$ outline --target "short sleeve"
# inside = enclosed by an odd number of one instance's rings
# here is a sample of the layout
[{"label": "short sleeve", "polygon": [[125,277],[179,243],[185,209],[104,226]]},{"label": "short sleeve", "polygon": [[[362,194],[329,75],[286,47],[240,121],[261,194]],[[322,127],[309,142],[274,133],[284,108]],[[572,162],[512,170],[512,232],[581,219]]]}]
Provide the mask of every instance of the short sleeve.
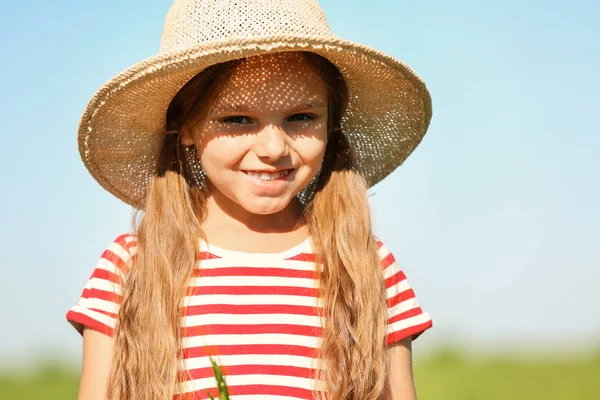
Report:
[{"label": "short sleeve", "polygon": [[126,234],[118,237],[104,250],[84,288],[77,303],[68,310],[66,318],[80,334],[83,334],[83,327],[85,326],[113,337],[118,313],[122,298],[122,287],[126,274],[130,267],[136,248],[135,236],[131,234]]},{"label": "short sleeve", "polygon": [[414,340],[423,332],[432,326],[432,320],[429,314],[422,310],[416,298],[414,291],[410,285],[404,273],[400,268],[391,252],[380,240],[376,238],[378,250],[382,265],[386,288],[386,295],[388,310],[388,324],[386,330],[387,344],[391,345],[410,336]]}]

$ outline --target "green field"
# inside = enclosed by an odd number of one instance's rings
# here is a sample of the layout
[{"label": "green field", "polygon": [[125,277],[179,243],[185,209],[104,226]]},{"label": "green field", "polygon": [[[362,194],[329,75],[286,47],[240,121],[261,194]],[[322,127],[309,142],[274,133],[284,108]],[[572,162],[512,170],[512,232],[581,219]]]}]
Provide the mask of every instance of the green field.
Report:
[{"label": "green field", "polygon": [[[495,356],[487,358],[481,356],[475,361],[465,359],[452,352],[444,352],[432,357],[415,361],[415,376],[420,400],[512,400],[517,399],[538,400],[593,400],[600,399],[600,354],[578,361],[555,360],[551,361],[523,361]],[[40,399],[49,400],[76,399],[78,382],[78,372],[57,366],[49,366],[40,369],[30,376],[10,376],[5,373],[0,379],[0,400],[27,400]]]},{"label": "green field", "polygon": [[479,357],[477,361],[468,362],[451,353],[441,354],[427,362],[415,363],[415,378],[420,400],[476,400],[480,399],[491,400],[539,400],[600,400],[600,356],[596,355],[585,360],[573,361],[560,360],[542,361],[502,359],[498,357],[487,359]]}]

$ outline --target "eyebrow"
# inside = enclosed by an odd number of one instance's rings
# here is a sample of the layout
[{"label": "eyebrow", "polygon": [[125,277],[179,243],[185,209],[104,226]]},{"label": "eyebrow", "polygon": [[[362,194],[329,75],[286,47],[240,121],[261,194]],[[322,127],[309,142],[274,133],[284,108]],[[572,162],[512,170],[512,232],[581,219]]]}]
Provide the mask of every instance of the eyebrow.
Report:
[{"label": "eyebrow", "polygon": [[306,109],[319,108],[326,107],[327,105],[327,103],[306,103],[301,105],[298,107],[292,109],[295,110],[301,110]]},{"label": "eyebrow", "polygon": [[251,108],[245,105],[226,105],[214,108],[215,111],[224,112],[250,112],[257,111],[260,109],[256,108]]},{"label": "eyebrow", "polygon": [[[259,108],[251,108],[246,105],[242,104],[234,104],[232,105],[224,105],[220,107],[214,109],[215,111],[222,112],[233,112],[237,113],[261,111]],[[326,103],[322,103],[318,102],[319,103],[305,103],[295,107],[290,108],[289,111],[303,110],[326,107],[327,105]]]}]

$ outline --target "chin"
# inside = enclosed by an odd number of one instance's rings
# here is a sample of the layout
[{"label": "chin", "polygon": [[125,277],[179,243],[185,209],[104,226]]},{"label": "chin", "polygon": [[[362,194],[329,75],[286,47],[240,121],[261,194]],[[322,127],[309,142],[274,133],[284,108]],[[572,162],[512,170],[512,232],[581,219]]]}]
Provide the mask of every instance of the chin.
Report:
[{"label": "chin", "polygon": [[291,200],[283,201],[280,199],[269,199],[266,201],[263,199],[262,201],[258,201],[254,203],[250,203],[246,201],[243,201],[239,203],[245,210],[253,214],[262,215],[268,215],[277,213],[285,209],[289,204]]}]

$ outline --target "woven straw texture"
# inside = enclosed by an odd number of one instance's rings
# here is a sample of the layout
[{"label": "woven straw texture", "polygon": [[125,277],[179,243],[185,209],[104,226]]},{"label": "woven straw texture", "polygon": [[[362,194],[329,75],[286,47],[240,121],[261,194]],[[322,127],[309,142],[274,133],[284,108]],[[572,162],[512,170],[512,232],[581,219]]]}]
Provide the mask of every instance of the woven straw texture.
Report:
[{"label": "woven straw texture", "polygon": [[393,171],[408,157],[424,136],[431,118],[431,98],[422,80],[405,64],[372,48],[338,38],[331,32],[324,14],[315,0],[175,0],[166,17],[159,53],[125,70],[102,86],[87,105],[79,124],[78,143],[82,160],[94,178],[107,190],[126,203],[137,206],[143,203],[149,182],[153,175],[164,135],[166,111],[171,100],[184,84],[208,66],[234,59],[276,52],[309,51],[322,55],[336,65],[348,83],[350,101],[341,125],[357,155],[360,170],[371,187]]}]

